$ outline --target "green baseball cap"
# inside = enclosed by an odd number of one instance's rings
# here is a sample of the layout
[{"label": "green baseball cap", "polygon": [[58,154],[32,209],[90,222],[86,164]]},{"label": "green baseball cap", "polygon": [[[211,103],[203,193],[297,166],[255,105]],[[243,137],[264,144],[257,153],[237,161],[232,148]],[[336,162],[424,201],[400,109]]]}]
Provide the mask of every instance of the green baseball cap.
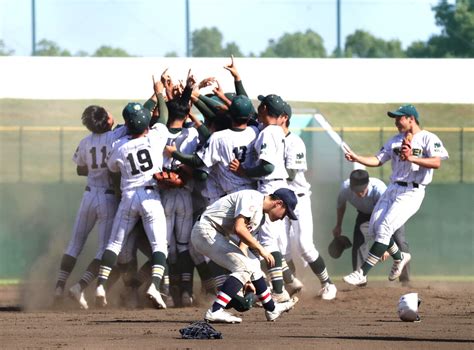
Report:
[{"label": "green baseball cap", "polygon": [[243,95],[236,95],[232,100],[232,102],[229,108],[229,110],[230,114],[233,119],[240,119],[249,118],[252,114],[254,111],[254,109],[251,101],[247,96]]},{"label": "green baseball cap", "polygon": [[151,115],[149,110],[145,108],[139,103],[130,102],[126,105],[122,112],[122,115],[126,123],[128,129],[127,133],[131,135],[135,135],[143,133],[149,126]]},{"label": "green baseball cap", "polygon": [[285,114],[289,117],[287,118],[291,118],[292,114],[292,109],[290,105],[286,102],[284,102],[284,114]]},{"label": "green baseball cap", "polygon": [[396,111],[392,112],[387,112],[387,115],[392,118],[394,118],[404,116],[414,116],[416,120],[419,120],[419,116],[417,111],[415,107],[411,104],[407,104],[400,106]]},{"label": "green baseball cap", "polygon": [[279,96],[274,94],[271,94],[266,96],[260,95],[258,96],[258,100],[262,102],[261,103],[267,107],[268,113],[271,116],[277,117],[284,113],[285,112],[284,107],[284,103],[283,99]]}]

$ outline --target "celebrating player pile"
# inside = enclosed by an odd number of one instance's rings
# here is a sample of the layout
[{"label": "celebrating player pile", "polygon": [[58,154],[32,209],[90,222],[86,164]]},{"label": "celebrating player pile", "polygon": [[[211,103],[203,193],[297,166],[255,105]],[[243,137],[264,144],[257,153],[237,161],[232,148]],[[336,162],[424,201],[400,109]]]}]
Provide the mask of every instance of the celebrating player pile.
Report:
[{"label": "celebrating player pile", "polygon": [[[85,310],[89,307],[84,294],[85,289],[97,276],[96,307],[107,307],[107,292],[121,275],[127,289],[120,296],[124,305],[136,307],[147,300],[156,308],[194,306],[193,277],[195,266],[200,276],[203,291],[217,296],[203,318],[210,322],[240,323],[242,319],[225,310],[232,307],[241,312],[249,310],[256,301],[262,303],[267,321],[273,321],[294,307],[298,300],[294,295],[304,287],[295,276],[292,247],[310,267],[322,285],[318,295],[323,301],[336,299],[337,289],[330,277],[323,258],[314,244],[310,185],[306,178],[306,148],[301,138],[290,132],[291,106],[278,95],[258,95],[259,104],[256,110],[247,95],[233,59],[226,67],[234,79],[236,93],[224,93],[215,79],[210,76],[197,84],[189,70],[185,85],[174,84],[166,69],[158,82],[153,81],[153,96],[143,105],[134,102],[126,105],[122,113],[125,125],[112,130],[113,118],[102,107],[90,106],[83,112],[83,123],[93,133],[81,141],[74,157],[79,175],[87,176],[87,185],[73,231],[71,241],[63,256],[55,291],[56,303],[61,301],[67,280],[92,228],[97,220],[100,236],[97,254],[80,281],[69,289],[70,296]],[[395,261],[389,279],[396,280],[410,259],[410,254],[401,252],[391,236],[420,208],[425,186],[431,182],[433,172],[448,155],[438,137],[420,128],[418,114],[414,106],[406,105],[387,115],[393,118],[400,133],[390,139],[375,157],[361,157],[346,147],[345,159],[369,166],[379,166],[391,159],[393,171],[390,184],[372,210],[364,214],[365,221],[370,219],[369,234],[375,237],[375,242],[361,267],[343,279],[347,284],[366,285],[368,272],[387,250]],[[136,266],[136,249],[142,250],[149,260],[138,272]],[[204,116],[204,124],[190,112],[193,105]],[[141,285],[146,288],[144,301],[136,300]],[[201,95],[200,89],[212,87],[213,94]],[[334,233],[340,235],[341,215]],[[369,182],[367,173],[363,194]],[[260,262],[268,274],[266,280]],[[120,189],[113,185],[119,181]]]}]

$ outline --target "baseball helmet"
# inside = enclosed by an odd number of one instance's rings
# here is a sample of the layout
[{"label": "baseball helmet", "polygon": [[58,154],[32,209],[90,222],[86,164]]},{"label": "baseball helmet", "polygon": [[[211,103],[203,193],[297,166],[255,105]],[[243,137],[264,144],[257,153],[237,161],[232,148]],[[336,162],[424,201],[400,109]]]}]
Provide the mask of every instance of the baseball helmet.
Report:
[{"label": "baseball helmet", "polygon": [[401,320],[407,322],[413,322],[420,321],[420,318],[418,314],[418,308],[422,301],[418,297],[418,293],[409,293],[402,296],[399,301],[398,306],[398,314]]},{"label": "baseball helmet", "polygon": [[255,113],[255,111],[251,101],[247,96],[243,95],[236,95],[232,100],[232,102],[229,108],[230,116],[231,114],[232,119],[236,120],[243,119],[247,119],[251,117],[251,115]]},{"label": "baseball helmet", "polygon": [[128,130],[127,134],[133,135],[140,134],[144,132],[149,126],[151,118],[151,115],[149,110],[145,108],[139,103],[130,102],[126,105],[122,112],[122,115],[126,123]]},{"label": "baseball helmet", "polygon": [[342,254],[344,250],[349,248],[353,246],[350,240],[347,236],[341,235],[340,236],[334,237],[334,238],[331,242],[328,247],[328,252],[331,257],[335,259],[339,258]]}]

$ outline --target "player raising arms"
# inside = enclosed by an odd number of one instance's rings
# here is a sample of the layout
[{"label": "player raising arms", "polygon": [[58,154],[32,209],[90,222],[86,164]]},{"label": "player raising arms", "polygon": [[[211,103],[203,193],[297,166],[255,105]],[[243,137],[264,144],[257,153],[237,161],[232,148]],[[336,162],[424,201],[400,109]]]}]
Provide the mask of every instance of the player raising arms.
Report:
[{"label": "player raising arms", "polygon": [[129,103],[122,112],[128,131],[128,136],[121,138],[115,142],[107,161],[108,168],[113,172],[121,174],[121,188],[122,194],[121,201],[114,220],[111,236],[101,261],[96,292],[96,304],[104,307],[107,303],[104,285],[127,237],[141,216],[144,228],[152,249],[152,282],[147,291],[147,295],[157,308],[167,308],[159,292],[159,286],[165,269],[167,253],[166,226],[166,220],[159,193],[155,187],[156,182],[152,176],[162,170],[163,156],[163,150],[167,140],[168,130],[163,124],[157,123],[153,129],[148,129],[151,117],[150,112],[138,103]]},{"label": "player raising arms", "polygon": [[367,275],[370,270],[381,258],[387,249],[394,260],[392,268],[388,277],[391,282],[399,277],[404,267],[411,260],[411,255],[400,251],[392,236],[396,230],[406,223],[420,208],[425,194],[425,187],[432,181],[433,169],[438,169],[441,165],[441,161],[449,157],[447,152],[438,136],[420,128],[418,110],[412,105],[403,105],[393,112],[387,112],[388,116],[395,119],[395,125],[400,133],[388,140],[375,156],[361,156],[346,147],[345,157],[348,161],[357,162],[370,167],[379,167],[390,159],[392,167],[392,173],[389,186],[375,206],[369,223],[369,235],[375,236],[375,241],[370,250],[367,258],[361,268],[344,277],[344,281],[352,285],[364,285],[367,281]]}]

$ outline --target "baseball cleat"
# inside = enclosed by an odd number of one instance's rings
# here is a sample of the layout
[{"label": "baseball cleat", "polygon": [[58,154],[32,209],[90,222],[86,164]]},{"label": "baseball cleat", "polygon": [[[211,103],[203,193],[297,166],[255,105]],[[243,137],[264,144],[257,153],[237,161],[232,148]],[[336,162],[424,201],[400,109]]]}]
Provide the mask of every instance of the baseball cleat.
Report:
[{"label": "baseball cleat", "polygon": [[96,306],[99,307],[104,307],[107,305],[106,294],[105,290],[103,285],[98,285],[96,289],[95,295],[96,299]]},{"label": "baseball cleat", "polygon": [[282,303],[286,302],[290,300],[290,296],[288,292],[284,289],[283,289],[282,293],[280,293],[272,292],[272,298],[275,302]]},{"label": "baseball cleat", "polygon": [[389,280],[392,281],[396,280],[401,274],[403,269],[407,263],[411,260],[411,254],[402,252],[401,254],[402,258],[401,260],[394,260],[391,270],[388,277]]},{"label": "baseball cleat", "polygon": [[318,295],[319,296],[324,300],[332,300],[336,298],[337,290],[335,284],[331,283],[326,283],[319,292]]},{"label": "baseball cleat", "polygon": [[285,288],[288,292],[290,296],[292,296],[297,293],[298,293],[302,290],[304,286],[302,282],[299,279],[295,278],[294,278],[292,282],[285,285]]},{"label": "baseball cleat", "polygon": [[351,285],[358,286],[362,286],[367,284],[367,278],[363,273],[362,269],[359,269],[346,276],[343,277],[343,280],[347,283]]},{"label": "baseball cleat", "polygon": [[212,313],[212,308],[211,308],[207,310],[207,311],[204,318],[207,322],[214,323],[241,323],[242,319],[233,315],[222,308],[219,309],[213,312]]},{"label": "baseball cleat", "polygon": [[164,302],[160,293],[156,288],[155,284],[153,282],[148,289],[146,293],[147,297],[151,300],[155,308],[160,309],[166,309],[167,307],[165,302]]},{"label": "baseball cleat", "polygon": [[84,293],[79,283],[78,283],[74,285],[69,289],[69,297],[74,300],[76,300],[79,304],[80,308],[86,310],[88,309],[88,304],[85,298]]},{"label": "baseball cleat", "polygon": [[299,301],[298,297],[294,296],[289,300],[285,302],[281,303],[275,302],[275,309],[272,311],[267,310],[266,309],[265,314],[267,321],[274,321],[279,317],[280,317],[282,313],[287,312],[292,309],[294,308],[295,304]]},{"label": "baseball cleat", "polygon": [[194,301],[192,296],[189,292],[185,291],[184,290],[181,296],[181,305],[184,307],[189,307],[193,305],[193,301]]}]

